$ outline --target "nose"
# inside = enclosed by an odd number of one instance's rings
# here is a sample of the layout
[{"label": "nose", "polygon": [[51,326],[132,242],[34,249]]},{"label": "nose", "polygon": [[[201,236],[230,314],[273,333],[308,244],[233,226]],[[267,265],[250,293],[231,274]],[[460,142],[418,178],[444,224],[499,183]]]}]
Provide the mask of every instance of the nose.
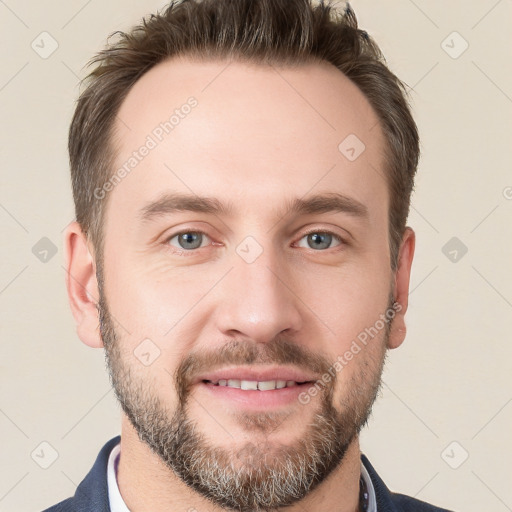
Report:
[{"label": "nose", "polygon": [[216,327],[224,337],[246,337],[257,343],[265,343],[270,341],[281,334],[291,335],[302,328],[301,299],[294,293],[290,268],[278,263],[277,258],[265,250],[255,261],[248,263],[236,255],[234,259],[234,267],[222,282],[218,293],[215,314]]}]

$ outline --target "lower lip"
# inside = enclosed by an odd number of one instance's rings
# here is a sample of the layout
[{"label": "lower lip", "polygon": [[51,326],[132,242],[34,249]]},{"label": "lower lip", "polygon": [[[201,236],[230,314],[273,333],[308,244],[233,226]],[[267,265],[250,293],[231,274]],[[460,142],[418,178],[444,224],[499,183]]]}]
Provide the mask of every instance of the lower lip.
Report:
[{"label": "lower lip", "polygon": [[247,408],[258,408],[262,409],[275,408],[296,404],[300,404],[299,397],[300,394],[307,391],[313,384],[308,382],[306,383],[284,388],[264,391],[256,390],[243,390],[226,386],[220,386],[209,383],[201,382],[198,386],[203,389],[211,396],[215,397],[235,403],[239,406]]}]

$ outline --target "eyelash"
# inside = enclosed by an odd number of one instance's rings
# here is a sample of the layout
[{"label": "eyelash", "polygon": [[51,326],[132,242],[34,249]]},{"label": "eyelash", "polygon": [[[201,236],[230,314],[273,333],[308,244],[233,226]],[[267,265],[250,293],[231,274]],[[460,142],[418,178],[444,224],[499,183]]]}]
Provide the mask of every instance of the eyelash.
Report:
[{"label": "eyelash", "polygon": [[[163,243],[172,253],[180,253],[180,255],[191,256],[195,255],[199,250],[207,247],[202,247],[187,250],[178,248],[170,245],[170,241],[174,238],[187,233],[192,233],[205,235],[206,237],[210,238],[206,232],[198,229],[187,229],[173,234],[165,239]],[[332,235],[340,244],[340,245],[330,248],[321,250],[309,249],[312,251],[320,253],[328,251],[330,249],[335,249],[348,244],[340,235],[328,230],[312,229],[302,234],[298,241],[309,235],[315,233]]]}]

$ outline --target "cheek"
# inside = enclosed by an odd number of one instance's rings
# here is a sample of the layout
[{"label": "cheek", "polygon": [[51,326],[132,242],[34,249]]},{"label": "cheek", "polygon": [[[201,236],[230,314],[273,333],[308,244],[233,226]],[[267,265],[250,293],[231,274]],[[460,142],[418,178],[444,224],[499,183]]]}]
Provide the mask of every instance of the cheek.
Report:
[{"label": "cheek", "polygon": [[[111,313],[124,328],[119,331],[123,338],[123,349],[127,360],[133,361],[136,369],[143,372],[138,377],[160,383],[170,379],[180,362],[192,351],[196,348],[197,340],[210,316],[205,309],[208,305],[208,294],[225,272],[221,269],[206,273],[187,269],[182,269],[156,268],[150,265],[134,265],[120,261],[116,266],[111,265],[107,295]],[[155,361],[147,368],[139,368],[140,362],[133,355]],[[149,357],[140,355],[149,353]]]},{"label": "cheek", "polygon": [[168,267],[163,271],[149,264],[119,260],[106,271],[108,278],[107,295],[111,311],[118,320],[123,323],[128,331],[133,331],[146,336],[163,337],[180,321],[207,290],[207,284],[189,276],[184,276],[174,270],[170,273]]},{"label": "cheek", "polygon": [[385,311],[388,303],[391,281],[391,273],[378,272],[369,264],[341,268],[336,272],[331,271],[321,280],[318,275],[311,283],[303,283],[302,292],[306,304],[311,304],[311,308],[326,327],[326,333],[333,343],[332,347],[344,351],[349,343],[367,328],[372,327]]},{"label": "cheek", "polygon": [[344,324],[339,327],[340,334],[336,343],[336,347],[331,353],[332,368],[336,375],[335,403],[346,403],[354,400],[359,401],[357,397],[365,399],[369,397],[376,383],[380,377],[381,368],[386,349],[386,334],[389,324],[384,315],[385,307],[374,309],[371,315],[367,312],[359,315],[356,325],[355,312],[351,318],[351,325],[346,328]]},{"label": "cheek", "polygon": [[[331,363],[331,370],[336,376],[335,403],[343,403],[350,399],[347,390],[360,388],[363,394],[368,393],[379,372],[386,345],[385,340],[386,330],[389,324],[384,320],[390,292],[391,273],[378,272],[379,265],[354,266],[335,274],[331,273],[323,289],[324,293],[316,292],[309,295],[308,303],[314,304],[313,309],[322,322],[317,325],[325,332],[325,351]],[[323,330],[322,324],[329,327]]]}]

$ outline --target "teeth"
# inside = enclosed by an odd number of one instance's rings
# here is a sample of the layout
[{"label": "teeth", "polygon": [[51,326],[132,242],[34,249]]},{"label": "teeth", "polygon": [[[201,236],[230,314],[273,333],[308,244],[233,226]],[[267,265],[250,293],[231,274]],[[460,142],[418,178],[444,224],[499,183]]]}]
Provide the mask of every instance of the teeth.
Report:
[{"label": "teeth", "polygon": [[291,387],[297,385],[296,381],[275,380],[269,381],[253,381],[234,379],[220,379],[218,383],[212,382],[212,384],[217,384],[220,386],[225,386],[245,390],[255,390],[266,391],[278,389],[282,389],[286,387]]},{"label": "teeth", "polygon": [[256,381],[250,381],[242,380],[241,383],[241,389],[244,390],[257,390],[258,388],[258,382]]},{"label": "teeth", "polygon": [[257,384],[257,388],[262,391],[272,390],[276,389],[276,381],[265,381],[261,382],[258,382]]}]

